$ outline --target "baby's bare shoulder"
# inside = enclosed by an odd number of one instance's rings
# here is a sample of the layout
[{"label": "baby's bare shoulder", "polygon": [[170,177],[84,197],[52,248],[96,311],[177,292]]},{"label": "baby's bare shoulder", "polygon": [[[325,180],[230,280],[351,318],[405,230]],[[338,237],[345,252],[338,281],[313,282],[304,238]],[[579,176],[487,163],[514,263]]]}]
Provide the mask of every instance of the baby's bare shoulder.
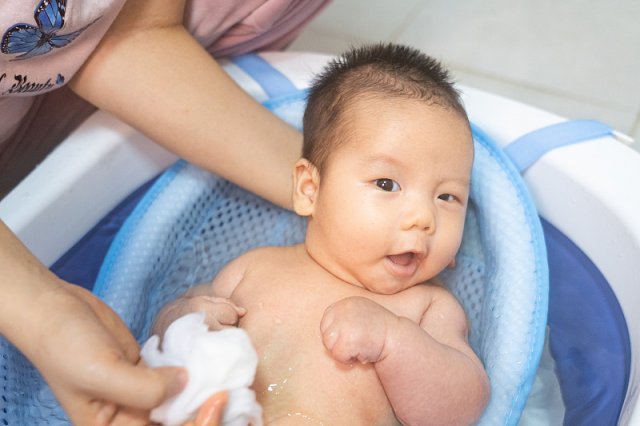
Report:
[{"label": "baby's bare shoulder", "polygon": [[418,290],[423,292],[428,299],[429,303],[423,315],[420,325],[426,330],[432,334],[452,334],[466,339],[466,335],[468,331],[467,317],[461,304],[451,291],[445,287],[442,283],[436,281],[428,284],[422,284]]},{"label": "baby's bare shoulder", "polygon": [[429,309],[439,311],[441,310],[452,311],[464,317],[464,312],[462,307],[458,300],[452,292],[440,281],[436,279],[416,287],[416,289],[422,292],[429,301]]},{"label": "baby's bare shoulder", "polygon": [[436,302],[446,301],[448,298],[453,296],[440,280],[435,279],[419,284],[415,285],[399,293],[403,297],[407,297],[419,300],[429,306]]},{"label": "baby's bare shoulder", "polygon": [[411,319],[421,325],[425,318],[434,307],[439,308],[443,301],[446,303],[450,295],[447,290],[436,282],[427,282],[421,284],[415,285],[400,292],[392,295],[377,295],[371,298],[377,301],[392,311],[397,315]]},{"label": "baby's bare shoulder", "polygon": [[226,264],[217,275],[213,281],[213,285],[216,295],[223,297],[231,297],[237,287],[242,283],[251,282],[253,277],[260,276],[272,269],[281,267],[287,264],[287,261],[291,256],[287,247],[266,246],[252,249],[235,258]]}]

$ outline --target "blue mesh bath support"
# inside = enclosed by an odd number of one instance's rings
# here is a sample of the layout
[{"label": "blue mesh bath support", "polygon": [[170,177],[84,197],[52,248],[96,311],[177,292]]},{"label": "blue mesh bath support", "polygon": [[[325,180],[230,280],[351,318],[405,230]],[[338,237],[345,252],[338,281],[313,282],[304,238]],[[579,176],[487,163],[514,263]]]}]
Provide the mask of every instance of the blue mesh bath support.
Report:
[{"label": "blue mesh bath support", "polygon": [[[475,155],[469,209],[465,233],[456,268],[442,275],[445,281],[464,306],[470,322],[470,343],[484,363],[491,381],[491,400],[479,423],[485,425],[515,425],[518,421],[534,379],[543,344],[547,313],[548,275],[542,230],[534,207],[520,176],[503,152],[478,129],[474,129]],[[243,252],[257,246],[290,244],[303,241],[305,221],[222,179],[180,160],[158,179],[127,220],[114,241],[100,272],[94,291],[122,317],[139,341],[146,340],[151,323],[159,308],[195,284],[210,280],[224,264]],[[7,425],[40,424],[69,424],[45,383],[29,363],[5,340],[1,340],[3,379],[1,421]],[[300,127],[306,92],[298,91],[267,101],[266,106],[293,125]]]}]

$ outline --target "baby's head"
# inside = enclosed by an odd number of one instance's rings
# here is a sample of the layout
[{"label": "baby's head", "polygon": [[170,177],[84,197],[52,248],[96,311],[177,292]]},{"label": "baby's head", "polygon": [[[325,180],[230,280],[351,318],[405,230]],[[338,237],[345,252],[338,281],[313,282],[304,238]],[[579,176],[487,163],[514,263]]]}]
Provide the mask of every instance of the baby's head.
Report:
[{"label": "baby's head", "polygon": [[406,46],[391,44],[377,44],[365,46],[351,50],[329,63],[321,74],[317,76],[311,87],[303,122],[304,136],[303,157],[313,163],[321,171],[328,157],[339,148],[340,144],[347,141],[345,133],[350,131],[350,113],[366,104],[375,109],[377,104],[386,101],[419,101],[429,106],[440,107],[459,114],[460,119],[468,125],[468,119],[458,93],[451,83],[449,73],[434,59],[415,49]]},{"label": "baby's head", "polygon": [[432,278],[453,262],[461,241],[467,202],[473,154],[473,146],[468,119],[457,92],[453,87],[448,74],[437,61],[412,48],[381,43],[352,50],[329,64],[312,86],[304,119],[304,139],[303,158],[296,165],[294,172],[294,208],[300,214],[309,217],[306,244],[310,255],[330,272],[346,281],[379,293],[395,293]]}]

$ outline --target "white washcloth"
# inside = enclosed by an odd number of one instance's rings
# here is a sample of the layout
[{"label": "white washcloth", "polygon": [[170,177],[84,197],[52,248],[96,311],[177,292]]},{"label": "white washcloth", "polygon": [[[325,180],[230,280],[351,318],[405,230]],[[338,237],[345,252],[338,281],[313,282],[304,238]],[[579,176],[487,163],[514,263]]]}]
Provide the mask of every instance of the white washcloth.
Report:
[{"label": "white washcloth", "polygon": [[254,380],[258,359],[257,355],[246,332],[239,328],[229,328],[218,331],[210,331],[204,322],[205,314],[200,312],[186,315],[174,321],[166,330],[160,352],[158,336],[153,336],[144,343],[141,352],[142,359],[151,367],[174,366],[184,367],[188,370],[189,378],[186,388],[179,394],[151,411],[151,420],[167,426],[177,426],[194,417],[197,410],[207,398],[220,391],[227,391],[229,398],[223,417],[223,425],[233,426],[262,425],[262,410],[255,397],[255,393],[249,387]]}]

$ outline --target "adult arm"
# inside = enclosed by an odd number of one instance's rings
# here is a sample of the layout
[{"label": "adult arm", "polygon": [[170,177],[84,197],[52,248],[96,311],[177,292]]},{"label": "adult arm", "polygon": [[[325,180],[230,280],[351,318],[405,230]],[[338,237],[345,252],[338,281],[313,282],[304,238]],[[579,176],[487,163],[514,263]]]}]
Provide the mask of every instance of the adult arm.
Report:
[{"label": "adult arm", "polygon": [[186,379],[182,370],[177,368],[151,369],[137,365],[139,349],[134,338],[116,314],[88,291],[60,280],[38,261],[14,235],[4,223],[0,221],[0,315],[0,333],[15,345],[40,371],[74,424],[108,424],[119,404],[145,409],[155,407],[167,397],[176,393],[184,386]]},{"label": "adult arm", "polygon": [[257,194],[281,206],[291,207],[291,171],[301,152],[301,135],[255,101],[230,79],[208,52],[196,42],[183,25],[184,0],[129,0],[106,35],[92,55],[70,83],[72,89],[78,94],[100,108],[109,111],[168,149],[191,162],[216,173]]}]

